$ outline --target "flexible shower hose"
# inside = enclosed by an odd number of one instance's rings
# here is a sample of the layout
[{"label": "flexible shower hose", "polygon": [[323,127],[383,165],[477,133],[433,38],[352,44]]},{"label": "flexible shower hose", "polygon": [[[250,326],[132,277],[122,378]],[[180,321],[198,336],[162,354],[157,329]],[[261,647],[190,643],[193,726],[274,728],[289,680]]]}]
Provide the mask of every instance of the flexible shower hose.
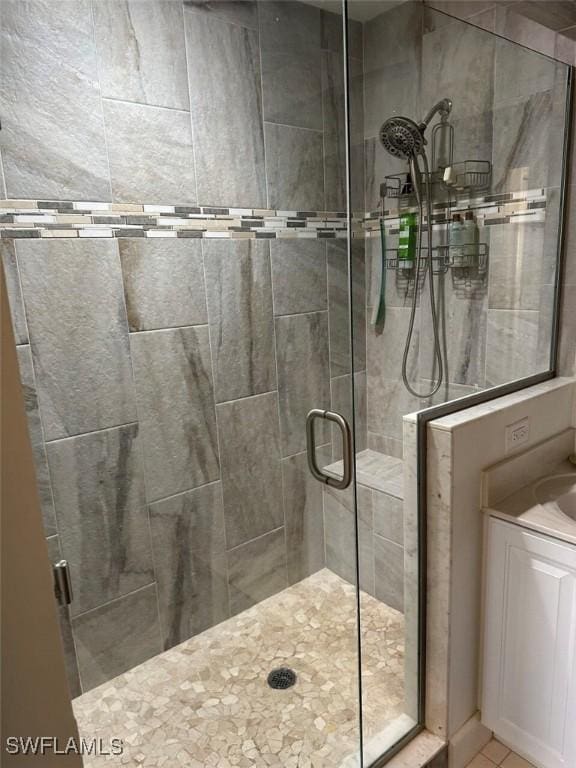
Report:
[{"label": "flexible shower hose", "polygon": [[[421,151],[421,155],[423,162],[426,187],[427,241],[427,258],[422,272],[422,234],[424,226],[424,206],[422,196],[420,169],[418,164],[416,155],[412,155],[410,159],[413,180],[419,211],[419,222],[417,242],[417,253],[414,290],[409,322],[409,326],[402,361],[402,379],[406,388],[413,396],[423,399],[430,398],[439,390],[443,380],[443,363],[438,323],[438,316],[436,307],[432,263],[432,224],[431,183],[428,163],[425,151]],[[427,271],[430,271],[429,285],[430,307],[432,319],[434,342],[434,358],[438,367],[438,377],[431,390],[423,393],[416,391],[409,383],[407,367],[414,329],[419,284],[421,273],[425,279]]]}]

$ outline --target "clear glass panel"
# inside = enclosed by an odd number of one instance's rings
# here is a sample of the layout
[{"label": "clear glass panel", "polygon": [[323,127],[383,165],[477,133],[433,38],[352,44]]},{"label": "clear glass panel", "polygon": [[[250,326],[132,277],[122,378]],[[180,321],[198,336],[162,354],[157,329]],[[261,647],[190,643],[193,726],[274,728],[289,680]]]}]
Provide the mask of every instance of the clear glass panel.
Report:
[{"label": "clear glass panel", "polygon": [[[420,721],[423,681],[419,679],[419,554],[416,461],[415,429],[407,414],[549,369],[557,265],[568,67],[417,2],[367,4],[348,0],[348,13],[358,26],[357,40],[349,45],[351,144],[350,155],[355,237],[352,262],[353,293],[357,487],[360,572],[363,750],[364,765],[372,763]],[[430,204],[432,235],[428,230]]]},{"label": "clear glass panel", "polygon": [[[124,740],[116,765],[354,766],[371,764],[421,719],[418,536],[413,433],[403,417],[414,410],[546,369],[551,349],[567,68],[413,2],[335,3],[259,0],[255,2],[8,0],[2,3],[2,126],[0,228],[18,228],[19,238],[1,240],[50,558],[69,560],[75,598],[60,614],[70,690],[82,737]],[[343,491],[316,481],[308,470],[305,418],[313,408],[336,411],[355,424],[355,482]],[[330,479],[343,474],[343,438],[334,423],[317,422],[316,462]],[[415,267],[418,233],[427,259],[428,235],[419,224],[418,200],[433,203],[432,276]],[[419,121],[439,102],[426,130],[431,179],[398,155],[421,142]],[[387,127],[385,152],[378,135],[385,119],[406,117]],[[87,756],[84,765],[114,764],[114,758]],[[285,666],[297,675],[293,686],[289,674],[267,677]],[[412,324],[412,344],[404,362],[405,342]],[[350,16],[344,45],[343,10]]]},{"label": "clear glass panel", "polygon": [[[51,560],[69,561],[75,600],[60,612],[70,690],[81,736],[110,748],[112,738],[122,740],[122,755],[84,757],[84,765],[207,766],[338,766],[359,764],[360,724],[354,487],[339,491],[322,485],[308,472],[305,421],[310,409],[335,410],[351,418],[352,391],[346,166],[345,65],[342,14],[297,1],[219,2],[167,0],[5,0],[2,4],[2,85],[7,107],[2,119],[2,161],[8,197],[25,200],[5,211],[0,224],[33,207],[29,237],[2,241]],[[341,432],[327,421],[317,421],[317,463],[337,477],[342,453]],[[357,281],[364,252],[354,245]]]}]

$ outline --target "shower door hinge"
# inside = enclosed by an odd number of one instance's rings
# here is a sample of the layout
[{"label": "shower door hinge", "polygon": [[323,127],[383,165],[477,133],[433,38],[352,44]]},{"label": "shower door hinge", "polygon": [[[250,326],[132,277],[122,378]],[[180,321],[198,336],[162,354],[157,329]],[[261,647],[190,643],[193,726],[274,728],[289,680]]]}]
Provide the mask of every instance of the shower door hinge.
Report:
[{"label": "shower door hinge", "polygon": [[55,594],[57,602],[60,606],[65,606],[70,605],[73,599],[73,594],[70,573],[69,565],[67,561],[63,559],[54,564],[53,569]]}]

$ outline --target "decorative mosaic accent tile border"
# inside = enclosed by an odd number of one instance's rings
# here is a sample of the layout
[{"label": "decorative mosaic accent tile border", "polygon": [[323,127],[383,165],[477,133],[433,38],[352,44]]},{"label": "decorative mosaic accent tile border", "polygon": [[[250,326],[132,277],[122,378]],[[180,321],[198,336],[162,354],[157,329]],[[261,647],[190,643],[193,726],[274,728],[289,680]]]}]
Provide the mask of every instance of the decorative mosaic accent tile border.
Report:
[{"label": "decorative mosaic accent tile border", "polygon": [[5,238],[62,237],[95,237],[102,238],[125,237],[212,238],[345,238],[348,230],[346,212],[299,211],[191,206],[143,205],[94,202],[33,201],[28,200],[0,200],[0,234]]},{"label": "decorative mosaic accent tile border", "polygon": [[[262,239],[287,238],[346,238],[348,233],[346,212],[227,208],[208,206],[180,206],[94,202],[0,200],[0,237],[5,238],[115,238],[126,237]],[[547,203],[546,190],[538,189],[434,204],[433,225],[439,227],[444,226],[455,212],[474,209],[478,226],[543,221]],[[352,238],[373,237],[379,230],[382,211],[354,213],[352,220]],[[400,213],[416,211],[414,207],[384,209],[385,227],[390,234],[397,234]]]},{"label": "decorative mosaic accent tile border", "polygon": [[[463,213],[467,210],[474,210],[477,226],[544,222],[547,204],[546,189],[525,190],[526,191],[483,196],[471,199],[459,199],[450,202],[434,204],[433,227],[440,228],[447,224],[455,212]],[[384,220],[387,233],[391,235],[398,234],[400,212],[417,212],[417,206],[406,207],[384,210]],[[364,222],[364,229],[368,237],[379,234],[381,211],[367,213]]]}]

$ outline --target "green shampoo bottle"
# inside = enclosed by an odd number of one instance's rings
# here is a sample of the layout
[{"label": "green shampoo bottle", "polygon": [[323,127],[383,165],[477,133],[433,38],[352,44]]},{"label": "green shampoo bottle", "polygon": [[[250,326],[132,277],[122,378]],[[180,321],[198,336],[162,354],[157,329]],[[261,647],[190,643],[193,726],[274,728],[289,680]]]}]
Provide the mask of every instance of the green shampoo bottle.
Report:
[{"label": "green shampoo bottle", "polygon": [[398,255],[399,266],[405,268],[412,267],[414,263],[416,248],[417,217],[415,213],[404,213],[400,215],[400,227],[399,232]]}]

